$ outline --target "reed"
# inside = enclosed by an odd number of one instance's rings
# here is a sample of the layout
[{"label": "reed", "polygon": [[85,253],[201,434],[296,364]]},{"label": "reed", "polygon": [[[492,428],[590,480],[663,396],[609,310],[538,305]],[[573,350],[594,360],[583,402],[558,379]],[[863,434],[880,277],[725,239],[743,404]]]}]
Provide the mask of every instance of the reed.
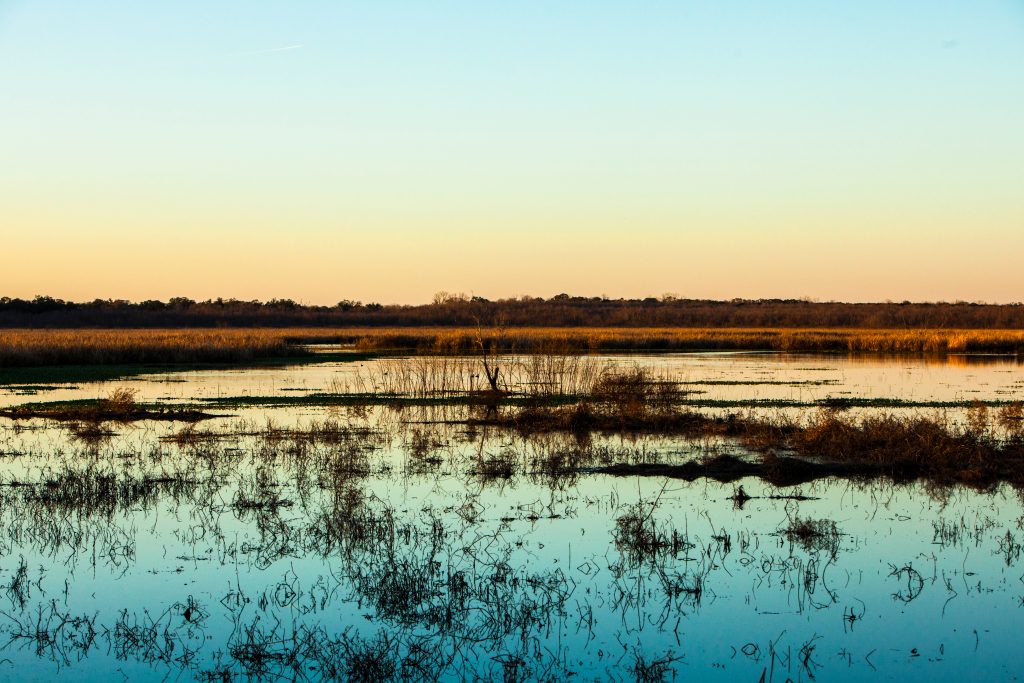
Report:
[{"label": "reed", "polygon": [[769,350],[778,351],[903,353],[914,354],[993,353],[1024,354],[1024,330],[890,329],[848,329],[830,328],[808,329],[767,328],[543,328],[535,327],[480,331],[469,328],[416,328],[348,330],[343,339],[363,350],[411,350],[426,354],[471,354],[479,334],[501,352],[540,353],[623,351]]},{"label": "reed", "polygon": [[1024,330],[891,329],[689,328],[579,328],[532,327],[512,328],[425,327],[414,328],[270,328],[164,329],[0,329],[0,368],[36,366],[154,363],[243,363],[261,359],[302,357],[316,358],[305,344],[342,344],[361,351],[387,351],[439,356],[477,355],[482,340],[494,352],[560,357],[587,352],[641,352],[719,350],[763,350],[767,351],[925,354],[996,353],[1024,355]]},{"label": "reed", "polygon": [[95,365],[161,363],[236,363],[264,358],[303,355],[309,352],[292,344],[288,336],[276,330],[237,329],[171,330],[113,330],[47,330],[19,329],[0,331],[0,367],[21,367],[63,365]]},{"label": "reed", "polygon": [[[487,376],[487,370],[479,357],[449,356],[431,356],[382,358],[372,367],[363,366],[331,380],[328,386],[330,394],[365,396],[376,395],[422,399],[463,397],[494,392]],[[608,364],[594,357],[572,353],[491,357],[489,363],[499,372],[496,384],[502,394],[524,397],[568,397],[589,394],[608,370]]]}]

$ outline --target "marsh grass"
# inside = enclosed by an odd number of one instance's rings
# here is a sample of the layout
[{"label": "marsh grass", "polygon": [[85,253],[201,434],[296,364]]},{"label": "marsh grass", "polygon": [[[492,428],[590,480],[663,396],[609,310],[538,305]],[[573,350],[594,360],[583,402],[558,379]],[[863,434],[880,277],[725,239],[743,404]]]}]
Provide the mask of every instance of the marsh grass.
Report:
[{"label": "marsh grass", "polygon": [[[785,328],[674,328],[652,327],[619,328],[521,327],[481,331],[497,351],[545,354],[554,349],[561,351],[663,351],[752,350],[830,352],[861,352],[911,354],[991,353],[1024,354],[1024,330]],[[459,355],[473,352],[480,331],[469,328],[365,328],[339,332],[340,336],[362,350],[403,350],[426,354]]]},{"label": "marsh grass", "polygon": [[419,399],[432,399],[473,396],[482,397],[544,397],[577,396],[591,392],[606,370],[608,365],[598,359],[573,352],[565,352],[556,355],[548,354],[521,356],[488,356],[488,365],[495,374],[497,390],[490,384],[488,371],[480,357],[464,356],[416,356],[381,359],[373,369],[362,367],[332,379],[328,386],[328,393],[340,396],[386,396]]},{"label": "marsh grass", "polygon": [[311,355],[308,350],[291,342],[293,337],[285,331],[250,329],[103,329],[81,330],[57,329],[22,329],[0,330],[0,368],[32,366],[191,363],[234,363],[266,358]]},{"label": "marsh grass", "polygon": [[[902,482],[920,478],[936,482],[958,482],[986,488],[1002,480],[1024,485],[1024,431],[1016,427],[1018,408],[1013,404],[1000,408],[993,421],[992,411],[982,403],[971,407],[962,423],[940,416],[872,412],[857,416],[833,409],[821,409],[805,417],[742,415],[712,416],[676,405],[674,400],[660,401],[662,394],[675,390],[639,369],[605,376],[591,395],[569,406],[538,406],[491,412],[468,418],[471,425],[509,427],[526,436],[567,431],[581,436],[595,432],[610,434],[645,434],[695,438],[722,438],[734,440],[759,456],[755,461],[719,454],[682,465],[646,464],[604,467],[605,472],[617,474],[642,474],[683,477],[712,476],[726,480],[755,475],[766,476],[782,484],[829,476],[887,476]],[[994,428],[997,423],[1011,426],[1000,433]]]},{"label": "marsh grass", "polygon": [[133,506],[150,505],[161,495],[168,495],[174,498],[188,493],[193,487],[194,481],[184,476],[162,476],[151,472],[137,477],[129,473],[120,473],[88,467],[79,469],[68,467],[60,471],[47,473],[42,480],[34,482],[9,482],[7,486],[17,495],[15,499],[25,510],[47,515],[65,515],[73,512],[78,516],[108,519],[118,511]]},{"label": "marsh grass", "polygon": [[857,419],[824,410],[812,417],[806,425],[793,428],[781,445],[787,446],[799,454],[837,462],[855,462],[885,471],[898,478],[923,476],[934,479],[946,479],[983,485],[1002,479],[1024,482],[1024,442],[1017,433],[998,439],[991,429],[987,410],[976,410],[963,425],[951,424],[941,417],[903,416],[888,414],[870,414]]},{"label": "marsh grass", "polygon": [[[482,344],[491,353],[546,355],[557,358],[571,353],[649,351],[753,350],[828,352],[860,352],[937,355],[983,353],[1024,354],[1024,330],[980,329],[706,328],[625,327],[619,328],[553,327],[457,328],[422,327],[418,328],[233,328],[171,329],[0,329],[0,368],[12,383],[26,380],[16,368],[59,366],[103,366],[141,364],[239,364],[268,359],[291,359],[301,363],[335,357],[315,354],[308,344],[342,344],[361,351],[398,351],[437,356],[478,355]],[[86,367],[76,374],[70,370],[40,381],[67,381],[76,377],[88,378],[97,371]],[[560,370],[561,377],[571,377],[571,373]],[[538,368],[533,373],[540,378],[544,372]]]},{"label": "marsh grass", "polygon": [[[684,387],[669,377],[628,365],[596,365],[593,358],[569,354],[540,362],[514,357],[501,361],[511,368],[521,364],[525,396],[509,391],[496,401],[487,386],[470,382],[475,359],[426,357],[398,360],[386,365],[384,391],[413,393],[412,401],[437,402],[439,413],[424,420],[463,425],[471,430],[492,427],[511,429],[531,441],[547,435],[571,434],[581,443],[592,434],[676,437],[737,445],[751,457],[719,452],[685,463],[597,461],[588,449],[552,448],[545,455],[512,461],[491,454],[467,468],[485,480],[505,480],[520,472],[552,479],[596,468],[610,474],[641,474],[687,478],[709,476],[729,481],[745,476],[763,476],[778,484],[797,483],[827,476],[888,477],[901,482],[921,478],[935,483],[956,482],[984,488],[1001,481],[1024,484],[1024,409],[1018,401],[997,406],[971,403],[962,422],[942,415],[878,410],[854,413],[832,405],[798,417],[793,414],[709,413],[692,409]],[[137,403],[134,391],[116,388],[107,398],[93,401],[25,405],[2,411],[0,415],[19,418],[49,418],[68,422],[79,440],[96,448],[111,435],[101,424],[134,420],[176,420],[194,422],[212,416],[188,407],[160,407]],[[270,449],[276,439],[298,457],[321,445],[338,445],[348,456],[334,459],[335,476],[362,476],[368,471],[363,452],[355,443],[374,444],[379,435],[341,420],[329,419],[300,428],[282,428],[269,424],[258,432]],[[426,429],[409,448],[408,470],[426,473],[442,465]],[[169,443],[201,450],[221,436],[186,424],[184,429],[163,437]],[[383,400],[380,395],[341,395],[355,404]],[[478,386],[486,399],[458,394]],[[553,387],[579,393],[552,396]]]}]

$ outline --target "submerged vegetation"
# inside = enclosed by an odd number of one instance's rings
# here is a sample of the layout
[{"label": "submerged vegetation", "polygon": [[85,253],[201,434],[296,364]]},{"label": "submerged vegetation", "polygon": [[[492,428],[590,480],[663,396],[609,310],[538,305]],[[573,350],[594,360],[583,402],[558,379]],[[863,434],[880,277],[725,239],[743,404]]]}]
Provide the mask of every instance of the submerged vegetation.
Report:
[{"label": "submerged vegetation", "polygon": [[[560,328],[520,327],[482,330],[485,339],[499,351],[511,353],[552,353],[606,351],[672,351],[749,350],[807,352],[860,352],[910,354],[997,353],[1024,354],[1024,330],[783,328]],[[404,329],[371,329],[339,331],[339,338],[352,343],[361,350],[410,350],[419,353],[442,354],[472,354],[481,331],[471,328],[408,328]]]}]

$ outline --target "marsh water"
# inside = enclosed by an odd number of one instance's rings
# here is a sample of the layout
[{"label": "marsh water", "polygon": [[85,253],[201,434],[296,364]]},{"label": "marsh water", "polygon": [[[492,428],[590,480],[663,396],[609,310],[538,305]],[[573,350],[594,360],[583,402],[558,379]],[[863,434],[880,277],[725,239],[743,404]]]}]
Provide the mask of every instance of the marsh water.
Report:
[{"label": "marsh water", "polygon": [[[190,428],[171,422],[108,423],[97,429],[41,420],[0,422],[0,678],[26,680],[581,680],[859,681],[864,680],[1016,680],[1024,666],[1018,635],[1024,623],[1024,506],[1018,492],[1004,485],[992,491],[832,479],[779,489],[753,478],[726,483],[559,472],[545,464],[583,448],[609,461],[682,461],[737,446],[724,441],[632,436],[533,436],[460,424],[449,406],[336,405],[314,399],[346,389],[387,386],[406,358],[252,369],[150,374],[115,381],[0,388],[0,404],[102,397],[118,386],[138,389],[138,400],[171,404],[206,402],[217,417]],[[686,386],[699,410],[812,411],[814,402],[838,398],[901,400],[898,410],[959,412],[970,401],[1000,402],[1024,399],[1023,367],[1010,358],[953,357],[942,360],[783,354],[663,354],[595,357],[600,364],[645,365]]]}]

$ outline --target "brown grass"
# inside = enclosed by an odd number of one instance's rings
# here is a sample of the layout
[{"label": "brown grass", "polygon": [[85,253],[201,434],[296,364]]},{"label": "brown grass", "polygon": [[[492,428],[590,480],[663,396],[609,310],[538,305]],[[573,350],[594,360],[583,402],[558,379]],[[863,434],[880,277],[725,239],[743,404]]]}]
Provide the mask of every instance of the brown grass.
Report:
[{"label": "brown grass", "polygon": [[[919,354],[972,353],[1024,353],[1024,330],[884,329],[850,329],[634,328],[538,328],[483,329],[485,340],[494,340],[500,350],[535,353],[572,351],[747,350],[912,353]],[[477,338],[478,330],[469,328],[394,328],[390,329],[355,329],[338,332],[362,350],[409,349],[424,353],[470,353]]]},{"label": "brown grass", "polygon": [[816,416],[805,426],[791,431],[781,444],[800,454],[830,461],[861,464],[889,472],[897,478],[914,478],[924,476],[930,479],[956,481],[981,485],[1004,479],[1024,481],[1024,444],[1019,435],[1011,435],[1004,439],[995,439],[986,416],[976,415],[963,426],[951,426],[940,420],[922,416],[870,415],[857,419],[827,411]]},{"label": "brown grass", "polygon": [[497,352],[546,353],[617,351],[765,350],[782,351],[871,352],[929,354],[968,353],[1001,353],[1024,354],[1024,330],[934,330],[633,328],[517,328],[491,329],[426,327],[422,328],[360,328],[338,329],[314,328],[143,329],[0,329],[0,367],[84,364],[242,362],[265,358],[303,355],[304,350],[296,344],[317,343],[343,343],[365,351],[401,350],[434,355],[475,354],[481,335]]},{"label": "brown grass", "polygon": [[174,330],[132,329],[56,330],[13,329],[0,331],[0,367],[67,365],[93,365],[153,363],[239,362],[277,356],[298,355],[302,352],[290,346],[288,335],[281,330],[230,329]]},{"label": "brown grass", "polygon": [[[766,474],[780,481],[803,476],[843,475],[888,476],[895,480],[924,479],[935,482],[960,482],[984,488],[1002,480],[1024,485],[1024,431],[1016,426],[1021,407],[1010,403],[993,417],[983,404],[970,408],[964,425],[938,417],[874,413],[857,417],[833,410],[821,410],[802,420],[782,416],[770,417],[730,415],[719,418],[655,401],[662,383],[640,370],[612,375],[598,385],[609,387],[568,406],[539,406],[484,415],[469,424],[510,427],[528,435],[548,432],[654,434],[695,438],[719,437],[736,439],[762,458],[756,463],[728,460],[692,464],[677,473],[681,476],[708,474],[742,475]],[[993,423],[1010,425],[999,435]],[[659,471],[660,475],[673,476],[671,471]]]}]

